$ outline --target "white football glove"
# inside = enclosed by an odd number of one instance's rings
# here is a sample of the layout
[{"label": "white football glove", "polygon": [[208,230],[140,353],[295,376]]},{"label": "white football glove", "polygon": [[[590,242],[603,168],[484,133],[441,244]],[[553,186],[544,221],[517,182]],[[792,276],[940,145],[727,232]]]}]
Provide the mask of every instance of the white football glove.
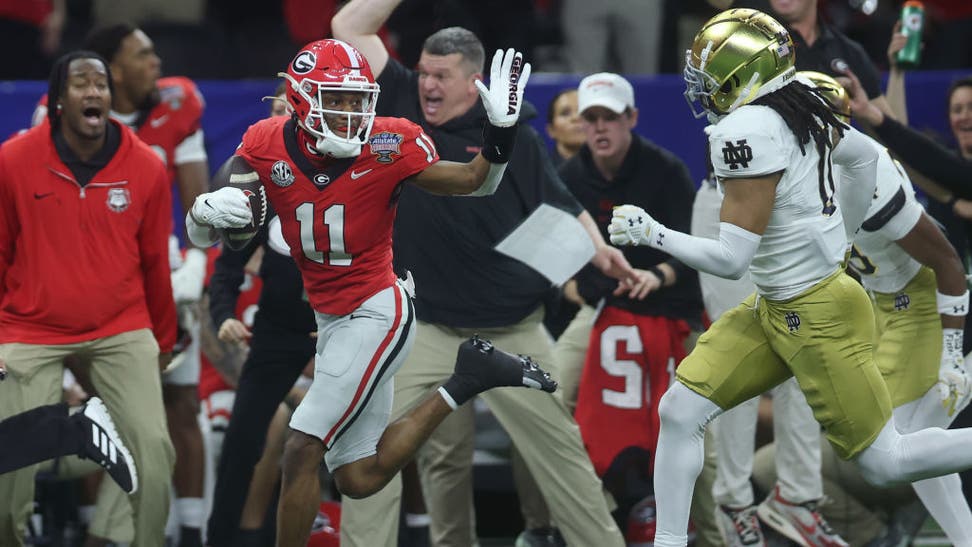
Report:
[{"label": "white football glove", "polygon": [[189,248],[181,265],[171,273],[171,281],[174,299],[177,304],[198,302],[202,296],[207,260],[205,252],[197,248]]},{"label": "white football glove", "polygon": [[513,125],[517,122],[523,101],[524,90],[531,73],[531,63],[523,63],[522,54],[511,48],[504,53],[501,49],[496,51],[492,60],[490,75],[490,85],[489,89],[480,79],[475,81],[491,124],[498,127],[508,127]]},{"label": "white football glove", "polygon": [[248,197],[238,188],[227,186],[212,192],[200,194],[196,199],[190,212],[193,220],[200,225],[205,225],[215,228],[240,228],[252,223],[253,218]]},{"label": "white football glove", "polygon": [[611,243],[617,246],[629,246],[649,245],[650,239],[653,235],[657,235],[663,226],[651,217],[648,213],[641,208],[633,205],[621,205],[613,209],[613,217],[608,229]]},{"label": "white football glove", "polygon": [[965,408],[972,397],[972,378],[970,378],[962,352],[962,331],[957,329],[945,329],[939,375],[939,380],[937,385],[943,406],[948,416],[953,416]]}]

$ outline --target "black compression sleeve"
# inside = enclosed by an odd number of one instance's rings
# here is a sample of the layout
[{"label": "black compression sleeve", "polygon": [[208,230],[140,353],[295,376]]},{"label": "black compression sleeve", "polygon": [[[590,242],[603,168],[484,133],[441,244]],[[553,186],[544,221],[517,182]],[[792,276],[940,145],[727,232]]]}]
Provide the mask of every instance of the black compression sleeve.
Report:
[{"label": "black compression sleeve", "polygon": [[886,146],[903,161],[933,181],[940,184],[962,198],[972,199],[972,161],[967,160],[934,142],[924,135],[886,116],[885,121],[874,129]]},{"label": "black compression sleeve", "polygon": [[483,134],[483,147],[481,152],[485,159],[492,163],[507,163],[511,157],[517,132],[517,125],[513,125],[508,127],[497,127],[488,122],[484,125]]}]

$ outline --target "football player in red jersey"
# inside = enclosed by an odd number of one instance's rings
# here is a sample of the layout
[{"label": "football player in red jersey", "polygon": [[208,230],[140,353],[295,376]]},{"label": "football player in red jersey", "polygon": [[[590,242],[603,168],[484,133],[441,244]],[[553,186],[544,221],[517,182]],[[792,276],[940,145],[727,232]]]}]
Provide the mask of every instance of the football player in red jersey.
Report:
[{"label": "football player in red jersey", "polygon": [[[112,98],[111,117],[133,129],[141,140],[150,146],[165,163],[169,179],[176,181],[185,213],[197,196],[207,189],[209,170],[201,122],[205,102],[194,83],[186,77],[161,77],[161,60],[156,54],[151,39],[141,30],[128,24],[117,24],[95,30],[85,38],[84,48],[99,54],[109,62],[115,91]],[[198,424],[199,336],[198,328],[191,334],[195,342],[187,350],[188,354],[178,367],[163,375],[163,392],[170,435],[177,452],[177,460],[173,481],[177,497],[176,509],[181,524],[180,547],[194,547],[202,544],[200,530],[204,516],[203,502],[204,444]],[[206,265],[206,255],[201,249],[189,247],[180,266],[171,273],[173,293],[177,305],[195,307],[201,299]],[[46,96],[35,111],[34,125],[46,118]],[[111,500],[99,501],[99,510],[114,504]]]},{"label": "football player in red jersey", "polygon": [[283,235],[299,268],[319,327],[314,383],[294,414],[283,460],[283,481],[278,512],[277,544],[281,547],[304,547],[319,500],[317,470],[323,458],[343,493],[355,499],[378,492],[413,456],[418,447],[448,414],[476,394],[497,386],[524,386],[552,391],[556,384],[528,358],[510,355],[477,338],[466,342],[459,349],[455,372],[442,386],[402,418],[388,425],[393,393],[392,376],[404,360],[414,337],[415,321],[408,287],[397,279],[392,268],[392,230],[400,185],[407,181],[436,194],[474,196],[489,195],[496,190],[511,153],[525,85],[531,69],[519,53],[498,51],[493,59],[490,87],[477,82],[489,119],[484,130],[484,151],[467,164],[439,160],[433,141],[415,124],[404,119],[375,117],[375,102],[380,90],[365,59],[357,50],[339,40],[320,40],[303,47],[282,75],[289,84],[287,99],[293,116],[264,119],[248,129],[238,150],[215,177],[226,186],[198,197],[186,219],[188,234],[197,245],[213,244],[226,229],[258,226],[267,210],[261,196],[266,195],[282,222]]}]

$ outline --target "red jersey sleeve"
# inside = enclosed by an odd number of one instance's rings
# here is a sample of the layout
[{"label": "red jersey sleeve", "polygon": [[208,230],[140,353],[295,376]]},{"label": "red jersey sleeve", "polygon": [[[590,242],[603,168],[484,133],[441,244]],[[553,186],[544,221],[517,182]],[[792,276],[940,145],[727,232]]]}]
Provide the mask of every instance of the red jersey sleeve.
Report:
[{"label": "red jersey sleeve", "polygon": [[168,241],[172,226],[172,208],[166,173],[162,165],[158,163],[158,172],[151,196],[146,205],[145,216],[141,225],[139,235],[140,260],[146,296],[146,302],[153,325],[153,332],[162,353],[170,353],[176,341],[177,325],[176,309],[171,285],[170,268],[168,252]]},{"label": "red jersey sleeve", "polygon": [[405,127],[403,133],[405,137],[402,148],[402,158],[399,162],[402,180],[423,171],[440,159],[433,141],[418,125],[402,119]]}]

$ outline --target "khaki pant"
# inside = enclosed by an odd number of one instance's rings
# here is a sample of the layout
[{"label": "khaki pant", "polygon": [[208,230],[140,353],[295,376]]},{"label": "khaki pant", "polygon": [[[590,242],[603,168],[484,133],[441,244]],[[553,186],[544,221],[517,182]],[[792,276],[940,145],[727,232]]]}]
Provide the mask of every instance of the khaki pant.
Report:
[{"label": "khaki pant", "polygon": [[[170,481],[175,455],[168,434],[162,402],[158,363],[158,347],[149,330],[143,329],[81,343],[52,346],[13,343],[0,345],[0,358],[6,362],[9,376],[0,386],[0,420],[25,410],[60,400],[64,357],[79,355],[91,360],[91,380],[109,410],[121,437],[133,455],[138,475],[138,491],[130,497],[135,515],[135,547],[162,546],[164,542],[164,528],[168,514]],[[0,476],[0,546],[13,547],[22,546],[26,520],[31,511],[34,494],[34,476],[37,466]]]},{"label": "khaki pant", "polygon": [[[480,395],[511,437],[550,508],[552,519],[560,529],[569,545],[623,546],[623,539],[607,508],[599,480],[583,447],[577,426],[557,396],[521,388],[499,388]],[[451,415],[439,426],[420,452],[418,462],[431,523],[432,545],[466,547],[477,544],[472,509],[472,479],[471,466],[473,431],[472,406],[467,404]],[[420,322],[412,353],[396,376],[395,398],[392,419],[398,418],[452,373],[458,345],[475,332],[507,351],[532,355],[542,366],[553,370],[551,344],[541,324],[539,311],[514,326],[485,329],[456,329]],[[343,504],[341,533],[343,546],[392,547],[396,544],[397,523],[386,515],[397,514],[401,490],[401,480],[396,478],[380,492],[364,500],[346,500]]]}]

